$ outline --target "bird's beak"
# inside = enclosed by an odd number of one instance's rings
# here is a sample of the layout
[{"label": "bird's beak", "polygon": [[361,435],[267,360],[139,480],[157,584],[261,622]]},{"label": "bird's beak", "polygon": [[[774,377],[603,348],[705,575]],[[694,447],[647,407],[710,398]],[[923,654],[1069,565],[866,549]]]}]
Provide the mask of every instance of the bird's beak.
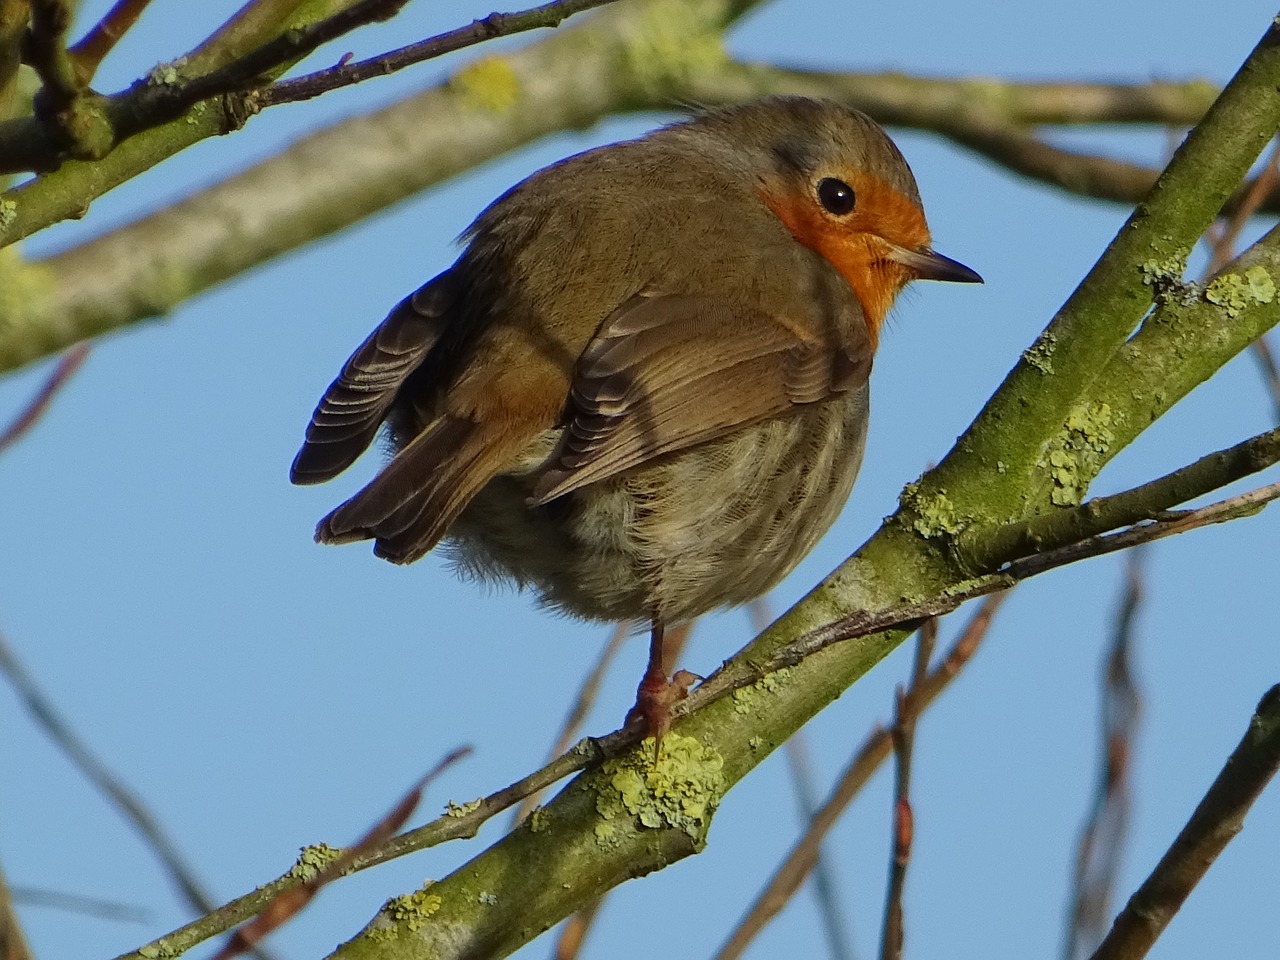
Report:
[{"label": "bird's beak", "polygon": [[982,277],[972,269],[957,261],[936,252],[926,247],[912,250],[894,245],[890,253],[890,257],[909,269],[917,279],[970,283],[983,283]]}]

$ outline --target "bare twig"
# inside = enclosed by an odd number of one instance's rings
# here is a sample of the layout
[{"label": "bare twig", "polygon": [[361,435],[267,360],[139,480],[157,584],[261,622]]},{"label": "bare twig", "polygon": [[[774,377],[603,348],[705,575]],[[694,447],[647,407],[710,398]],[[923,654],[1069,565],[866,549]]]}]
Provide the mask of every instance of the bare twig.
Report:
[{"label": "bare twig", "polygon": [[[12,898],[15,903],[96,917],[107,920],[140,924],[151,921],[151,913],[142,907],[112,900],[26,886],[11,887]],[[4,951],[0,948],[0,957],[5,957]]]},{"label": "bare twig", "polygon": [[51,374],[26,406],[0,434],[0,454],[14,444],[36,424],[48,409],[53,399],[80,367],[91,349],[87,343],[81,343],[69,349],[58,362]]},{"label": "bare twig", "polygon": [[883,960],[901,960],[905,936],[903,896],[914,835],[914,813],[909,796],[916,722],[920,712],[920,690],[928,675],[928,667],[937,638],[938,620],[932,617],[920,627],[910,687],[905,691],[900,685],[896,691],[894,723],[890,731],[895,761],[895,785],[893,815],[892,850],[880,955]]},{"label": "bare twig", "polygon": [[190,906],[201,913],[207,913],[216,906],[216,901],[202,886],[172,840],[136,794],[96,756],[74,731],[19,661],[4,637],[0,634],[0,670],[17,693],[35,722],[57,745],[74,765],[126,818],[158,858],[172,882]]},{"label": "bare twig", "polygon": [[1102,722],[1102,765],[1090,815],[1078,846],[1071,910],[1063,956],[1067,960],[1088,956],[1105,933],[1121,857],[1125,843],[1132,805],[1130,771],[1134,740],[1141,711],[1141,697],[1134,680],[1130,657],[1137,614],[1143,598],[1143,547],[1127,554],[1125,591],[1116,618],[1116,625],[1104,675]]},{"label": "bare twig", "polygon": [[[831,793],[814,815],[807,829],[715,956],[715,960],[735,960],[799,889],[817,861],[824,839],[852,800],[893,750],[891,732],[884,728],[876,728],[869,733],[842,773]],[[915,709],[923,713],[970,661],[988,632],[995,614],[1008,594],[998,593],[986,598],[943,658],[918,687]]]},{"label": "bare twig", "polygon": [[1280,423],[1280,367],[1277,363],[1267,337],[1264,335],[1253,343],[1252,352],[1260,368],[1267,389],[1272,399],[1273,407],[1273,418],[1276,423]]},{"label": "bare twig", "polygon": [[[811,868],[813,879],[812,889],[832,960],[852,960],[854,952],[847,922],[849,911],[842,908],[835,871],[829,857],[820,849]],[[808,831],[820,808],[805,739],[805,732],[803,728],[786,740],[783,747],[792,779],[804,829]],[[754,632],[761,635],[774,619],[766,600],[758,597],[747,605]]]},{"label": "bare twig", "polygon": [[287,890],[281,890],[266,904],[256,918],[238,929],[213,960],[230,960],[252,949],[267,935],[292,920],[315,896],[327,884],[345,873],[361,855],[384,842],[402,828],[419,804],[426,788],[448,768],[471,753],[469,745],[452,750],[412,786],[395,806],[354,844],[320,864],[310,864],[312,871],[304,883]]},{"label": "bare twig", "polygon": [[151,0],[117,0],[110,10],[94,25],[84,37],[70,48],[69,53],[82,83],[87,83],[92,79],[101,63],[119,41],[138,19]]},{"label": "bare twig", "polygon": [[1132,897],[1093,956],[1093,960],[1137,960],[1144,957],[1227,843],[1243,829],[1245,814],[1280,767],[1280,685],[1276,685],[1263,696],[1245,734],[1181,832],[1144,883]]},{"label": "bare twig", "polygon": [[262,94],[263,106],[310,99],[332,90],[395,72],[401,69],[495,38],[543,28],[553,28],[575,14],[612,3],[618,0],[557,0],[516,13],[493,13],[470,24],[369,59],[343,64],[275,84]]},{"label": "bare twig", "polygon": [[[610,634],[595,663],[584,679],[573,704],[567,714],[557,739],[548,756],[548,762],[561,755],[571,746],[594,703],[605,675],[629,634],[632,624],[624,622],[617,624]],[[538,803],[542,791],[537,791],[524,798],[513,814],[513,826],[524,820]]]},{"label": "bare twig", "polygon": [[567,920],[563,926],[552,953],[553,960],[575,960],[580,954],[586,938],[598,917],[605,898],[594,901],[588,908],[580,910]]},{"label": "bare twig", "polygon": [[[1276,143],[1260,172],[1245,189],[1242,202],[1231,216],[1223,222],[1217,232],[1208,236],[1211,252],[1210,261],[1205,271],[1205,279],[1211,278],[1220,272],[1232,259],[1241,232],[1248,221],[1260,208],[1266,198],[1272,194],[1280,183],[1280,143]],[[1265,335],[1252,344],[1251,350],[1259,365],[1265,387],[1271,400],[1274,422],[1280,425],[1280,373]]]}]

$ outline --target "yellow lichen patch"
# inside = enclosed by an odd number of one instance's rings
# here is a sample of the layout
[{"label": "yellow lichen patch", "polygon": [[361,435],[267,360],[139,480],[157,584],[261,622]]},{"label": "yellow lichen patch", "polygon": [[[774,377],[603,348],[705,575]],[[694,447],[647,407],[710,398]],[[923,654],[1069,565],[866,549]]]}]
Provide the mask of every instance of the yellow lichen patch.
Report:
[{"label": "yellow lichen patch", "polygon": [[917,516],[913,523],[915,530],[926,538],[932,538],[957,534],[963,529],[964,524],[958,513],[954,503],[946,496],[946,490],[940,490],[929,496],[914,495],[911,499],[911,505]]},{"label": "yellow lichen patch", "polygon": [[1224,308],[1228,317],[1234,319],[1249,305],[1272,302],[1276,293],[1276,287],[1267,270],[1258,264],[1246,269],[1243,275],[1232,273],[1221,274],[1205,290],[1205,299]]},{"label": "yellow lichen patch", "polygon": [[459,71],[450,81],[450,85],[459,92],[464,103],[473,108],[501,114],[515,105],[520,93],[520,80],[506,59],[496,56],[488,56],[476,60]]},{"label": "yellow lichen patch", "polygon": [[383,912],[398,925],[412,931],[420,930],[440,908],[443,900],[440,895],[428,892],[429,885],[411,893],[391,899],[384,907]]},{"label": "yellow lichen patch", "polygon": [[288,872],[288,876],[307,882],[314,880],[327,867],[342,855],[342,851],[323,843],[319,843],[301,848],[298,859]]},{"label": "yellow lichen patch", "polygon": [[531,833],[539,833],[549,828],[551,816],[544,807],[537,807],[531,813],[528,818],[528,824]]},{"label": "yellow lichen patch", "polygon": [[1107,403],[1094,404],[1090,403],[1076,408],[1067,418],[1064,432],[1051,442],[1043,459],[1053,483],[1050,499],[1053,504],[1061,506],[1072,506],[1080,503],[1089,484],[1100,468],[1104,456],[1114,439],[1112,410]]},{"label": "yellow lichen patch", "polygon": [[466,803],[459,804],[451,800],[446,804],[445,815],[454,818],[462,818],[479,808],[481,804],[481,800],[477,799]]},{"label": "yellow lichen patch", "polygon": [[609,761],[601,768],[606,784],[597,798],[597,810],[602,819],[595,828],[597,841],[605,846],[619,838],[622,817],[634,818],[643,828],[656,829],[668,827],[683,831],[701,848],[713,814],[726,787],[723,771],[723,756],[697,739],[669,732],[663,738],[661,759],[653,765],[652,739],[645,741],[639,749],[624,757]]}]

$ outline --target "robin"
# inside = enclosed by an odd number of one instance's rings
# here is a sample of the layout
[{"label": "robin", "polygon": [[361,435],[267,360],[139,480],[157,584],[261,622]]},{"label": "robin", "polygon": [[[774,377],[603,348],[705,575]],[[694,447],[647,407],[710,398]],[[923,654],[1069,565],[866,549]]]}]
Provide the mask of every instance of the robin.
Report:
[{"label": "robin", "polygon": [[982,282],[974,270],[933,251],[915,180],[903,156],[873,119],[835,102],[795,97],[766,97],[669,125],[638,139],[589,150],[538,171],[495,200],[464,233],[466,247],[454,265],[402,300],[353,354],[316,408],[290,475],[294,484],[325,482],[349,467],[386,423],[394,456],[370,483],[319,522],[315,539],[328,544],[373,539],[375,554],[396,563],[413,563],[441,542],[461,572],[532,587],[545,605],[588,619],[650,622],[650,656],[634,709],[659,741],[672,695],[661,658],[664,628],[722,606],[742,604],[771,589],[814,546],[846,502],[861,462],[868,419],[868,380],[881,326],[897,294],[912,279]]}]

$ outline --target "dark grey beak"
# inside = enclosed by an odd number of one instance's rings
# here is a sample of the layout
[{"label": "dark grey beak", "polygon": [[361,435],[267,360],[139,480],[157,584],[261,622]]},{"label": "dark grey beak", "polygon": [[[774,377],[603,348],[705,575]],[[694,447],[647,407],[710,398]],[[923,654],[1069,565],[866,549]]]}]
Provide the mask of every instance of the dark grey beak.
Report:
[{"label": "dark grey beak", "polygon": [[957,261],[927,248],[912,250],[896,246],[891,255],[897,261],[912,271],[917,279],[970,283],[983,283],[982,277],[972,269]]}]

